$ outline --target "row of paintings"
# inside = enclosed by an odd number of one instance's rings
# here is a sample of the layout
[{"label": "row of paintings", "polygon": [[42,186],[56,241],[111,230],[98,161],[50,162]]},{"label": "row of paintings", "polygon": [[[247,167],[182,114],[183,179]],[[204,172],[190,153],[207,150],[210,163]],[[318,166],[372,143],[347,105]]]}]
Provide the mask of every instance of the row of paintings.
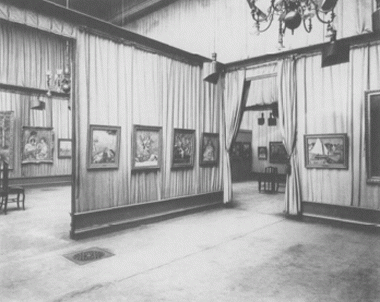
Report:
[{"label": "row of paintings", "polygon": [[[348,139],[347,134],[342,133],[340,134],[318,134],[304,135],[305,165],[306,168],[343,169],[348,169]],[[269,163],[287,164],[289,160],[285,147],[282,142],[270,142],[269,155]],[[258,158],[261,160],[266,160],[268,153],[267,147],[261,145],[258,149]]]},{"label": "row of paintings", "polygon": [[240,158],[244,159],[249,160],[251,159],[252,155],[251,143],[249,142],[236,142],[232,145],[231,156],[233,158]]},{"label": "row of paintings", "polygon": [[[89,132],[88,169],[119,168],[121,127],[116,126],[90,125]],[[161,165],[163,148],[162,145],[162,128],[152,126],[134,125],[132,139],[132,170],[141,170],[160,169]],[[171,153],[171,168],[193,168],[196,154],[196,141],[195,130],[187,129],[174,129],[172,142]],[[219,159],[219,133],[203,133],[200,146],[200,165],[205,166],[217,166]]]},{"label": "row of paintings", "polygon": [[[35,164],[44,163],[53,163],[54,137],[53,128],[24,126],[22,129],[21,164],[37,163]],[[14,165],[14,146],[15,142],[14,129],[14,111],[2,111],[0,114],[0,159],[8,162],[10,169],[13,169]],[[71,158],[71,139],[58,139],[58,158]]]}]

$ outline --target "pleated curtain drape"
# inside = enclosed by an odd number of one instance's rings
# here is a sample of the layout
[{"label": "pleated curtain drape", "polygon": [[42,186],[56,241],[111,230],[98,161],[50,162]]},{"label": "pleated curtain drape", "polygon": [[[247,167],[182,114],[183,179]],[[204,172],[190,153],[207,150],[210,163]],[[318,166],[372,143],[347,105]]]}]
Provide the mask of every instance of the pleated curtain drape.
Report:
[{"label": "pleated curtain drape", "polygon": [[[78,105],[79,123],[77,127],[78,138],[77,140],[79,171],[77,194],[78,198],[77,211],[82,212],[97,209],[137,204],[185,196],[222,191],[222,166],[199,167],[199,144],[202,132],[221,133],[221,103],[217,87],[203,82],[201,67],[156,54],[84,31],[79,34],[77,46],[78,50]],[[120,157],[119,168],[114,170],[93,171],[87,170],[86,163],[87,159],[88,127],[92,124],[121,126]],[[132,171],[132,138],[134,125],[158,126],[162,129],[162,164],[159,170]],[[175,128],[195,130],[196,139],[194,167],[186,169],[172,169],[172,139]]]},{"label": "pleated curtain drape", "polygon": [[247,100],[249,89],[251,82],[246,80],[245,73],[245,69],[232,72],[225,74],[225,92],[223,100],[223,121],[224,129],[223,133],[224,137],[223,168],[223,172],[224,196],[223,200],[225,204],[231,203],[233,199],[232,182],[231,172],[230,153],[232,144],[238,132],[243,115],[245,106]]},{"label": "pleated curtain drape", "polygon": [[278,82],[279,119],[279,124],[283,139],[283,142],[289,156],[290,170],[287,177],[285,196],[285,213],[289,215],[299,215],[301,211],[301,195],[299,169],[298,166],[299,161],[296,142],[297,138],[297,97],[296,93],[297,89],[295,66],[295,60],[292,58],[286,58],[279,63]]}]

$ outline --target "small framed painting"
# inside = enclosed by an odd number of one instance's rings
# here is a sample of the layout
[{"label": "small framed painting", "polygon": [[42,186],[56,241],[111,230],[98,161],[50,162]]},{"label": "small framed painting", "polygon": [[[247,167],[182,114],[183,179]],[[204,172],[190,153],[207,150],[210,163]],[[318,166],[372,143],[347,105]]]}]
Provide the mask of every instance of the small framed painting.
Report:
[{"label": "small framed painting", "polygon": [[30,127],[24,126],[23,131],[22,138],[23,136],[22,145],[22,164],[32,164],[49,163],[53,163],[53,147],[54,141],[53,132],[53,128],[34,127]]},{"label": "small framed painting", "polygon": [[348,169],[348,138],[347,134],[314,134],[312,135],[304,135],[305,161],[305,167],[308,168],[337,169]]},{"label": "small framed painting", "polygon": [[90,125],[89,129],[88,144],[87,169],[116,169],[119,167],[120,145],[120,140],[121,126],[95,125]]},{"label": "small framed painting", "polygon": [[258,149],[258,159],[261,160],[267,160],[267,157],[268,151],[266,146],[259,146]]},{"label": "small framed painting", "polygon": [[217,133],[206,133],[205,131],[202,135],[201,145],[200,150],[200,165],[203,166],[214,166],[218,165],[219,157],[219,134]]},{"label": "small framed painting", "polygon": [[270,142],[269,157],[269,162],[271,163],[286,164],[289,162],[288,157],[287,151],[286,151],[285,147],[282,142]]},{"label": "small framed painting", "polygon": [[195,152],[195,130],[185,129],[174,129],[172,145],[172,168],[192,168],[194,164]]},{"label": "small framed painting", "polygon": [[133,133],[132,150],[132,170],[149,170],[160,169],[161,164],[162,152],[162,128],[160,127],[139,125],[134,125]]},{"label": "small framed painting", "polygon": [[60,159],[64,159],[71,158],[72,156],[72,140],[70,139],[58,139],[58,158]]}]

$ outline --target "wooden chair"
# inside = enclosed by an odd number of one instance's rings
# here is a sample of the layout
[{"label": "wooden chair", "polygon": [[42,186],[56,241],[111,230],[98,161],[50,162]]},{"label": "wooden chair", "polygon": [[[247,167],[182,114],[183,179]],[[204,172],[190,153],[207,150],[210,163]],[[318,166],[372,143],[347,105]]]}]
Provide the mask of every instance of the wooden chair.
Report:
[{"label": "wooden chair", "polygon": [[[0,195],[1,199],[0,208],[0,210],[4,204],[4,214],[8,213],[7,212],[7,208],[9,202],[10,203],[16,202],[17,204],[17,208],[20,208],[20,202],[22,202],[22,207],[24,211],[25,209],[25,192],[24,188],[21,187],[9,186],[9,167],[7,163],[3,162],[2,166],[1,175],[1,180]],[[9,195],[16,195],[16,197],[14,198],[9,198]],[[19,198],[22,196],[22,199]]]},{"label": "wooden chair", "polygon": [[[278,177],[278,169],[277,167],[269,166],[264,169],[265,173],[274,174],[269,180],[264,182],[264,189],[265,191],[276,192],[278,191],[279,184]],[[268,190],[267,188],[268,185]]]}]

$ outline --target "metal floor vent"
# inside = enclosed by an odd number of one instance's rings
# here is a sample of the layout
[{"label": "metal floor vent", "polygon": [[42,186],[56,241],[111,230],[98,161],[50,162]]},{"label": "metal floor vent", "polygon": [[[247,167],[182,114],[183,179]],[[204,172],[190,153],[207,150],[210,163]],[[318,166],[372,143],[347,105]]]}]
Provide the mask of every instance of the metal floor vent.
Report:
[{"label": "metal floor vent", "polygon": [[64,255],[63,256],[68,259],[79,265],[81,265],[96,261],[102,259],[115,255],[111,253],[102,249],[95,247],[93,247],[85,250]]}]

